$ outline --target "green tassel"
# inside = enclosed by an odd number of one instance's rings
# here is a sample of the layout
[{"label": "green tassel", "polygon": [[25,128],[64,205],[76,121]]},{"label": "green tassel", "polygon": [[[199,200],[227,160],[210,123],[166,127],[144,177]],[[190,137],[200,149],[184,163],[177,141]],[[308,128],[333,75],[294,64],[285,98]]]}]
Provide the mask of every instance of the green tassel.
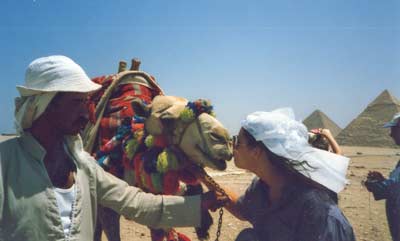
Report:
[{"label": "green tassel", "polygon": [[128,159],[132,159],[135,154],[138,147],[138,141],[134,139],[131,139],[127,141],[125,147],[125,151],[127,155]]},{"label": "green tassel", "polygon": [[146,147],[150,148],[151,147],[153,146],[154,142],[154,137],[152,135],[148,135],[145,139],[145,143]]},{"label": "green tassel", "polygon": [[195,113],[191,109],[186,107],[180,114],[180,116],[181,120],[185,122],[189,122],[193,121],[195,117]]},{"label": "green tassel", "polygon": [[153,186],[157,193],[162,193],[163,189],[163,175],[159,173],[151,173],[151,178]]},{"label": "green tassel", "polygon": [[157,160],[156,167],[158,172],[160,173],[164,173],[168,171],[168,167],[169,165],[168,160],[168,156],[167,151],[163,151],[158,155]]},{"label": "green tassel", "polygon": [[180,166],[179,160],[178,159],[174,153],[172,151],[168,150],[167,151],[168,167],[169,169],[174,170],[178,170]]},{"label": "green tassel", "polygon": [[144,187],[148,189],[148,187],[146,181],[145,174],[144,174],[140,176],[143,187]]}]

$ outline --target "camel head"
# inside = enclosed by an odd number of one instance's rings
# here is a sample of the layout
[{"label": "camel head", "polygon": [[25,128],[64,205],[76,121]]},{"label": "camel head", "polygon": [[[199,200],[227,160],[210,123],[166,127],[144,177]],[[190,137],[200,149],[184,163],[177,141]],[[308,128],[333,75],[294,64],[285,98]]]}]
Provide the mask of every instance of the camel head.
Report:
[{"label": "camel head", "polygon": [[[214,116],[209,113],[201,111],[194,113],[187,106],[193,106],[195,102],[190,102],[183,98],[171,96],[156,96],[150,105],[145,105],[139,101],[131,103],[136,113],[146,117],[145,124],[146,131],[152,135],[165,135],[170,143],[178,147],[190,161],[202,167],[208,167],[219,170],[225,170],[227,165],[226,162],[232,158],[232,145],[230,136],[227,130]],[[199,99],[196,104],[202,101]]]}]

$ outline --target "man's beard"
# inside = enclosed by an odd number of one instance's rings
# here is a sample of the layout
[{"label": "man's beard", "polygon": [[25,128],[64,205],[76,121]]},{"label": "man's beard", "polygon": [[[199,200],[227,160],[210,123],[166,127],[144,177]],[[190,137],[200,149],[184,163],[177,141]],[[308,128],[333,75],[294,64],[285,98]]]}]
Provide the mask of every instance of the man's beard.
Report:
[{"label": "man's beard", "polygon": [[76,167],[72,159],[68,157],[64,158],[56,159],[48,163],[47,168],[49,177],[51,180],[54,186],[59,187],[65,186],[68,180],[68,176],[69,176],[71,172],[76,172]]}]

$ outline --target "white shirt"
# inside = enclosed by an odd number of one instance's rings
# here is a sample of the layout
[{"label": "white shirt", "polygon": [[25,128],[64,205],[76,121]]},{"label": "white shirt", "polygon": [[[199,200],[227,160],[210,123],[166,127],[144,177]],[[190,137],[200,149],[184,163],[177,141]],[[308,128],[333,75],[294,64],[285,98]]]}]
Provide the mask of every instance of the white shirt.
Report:
[{"label": "white shirt", "polygon": [[67,189],[55,188],[54,189],[58,207],[62,223],[65,235],[66,236],[70,235],[69,234],[69,230],[71,225],[71,221],[73,206],[75,200],[76,192],[75,184],[74,184],[69,188]]}]

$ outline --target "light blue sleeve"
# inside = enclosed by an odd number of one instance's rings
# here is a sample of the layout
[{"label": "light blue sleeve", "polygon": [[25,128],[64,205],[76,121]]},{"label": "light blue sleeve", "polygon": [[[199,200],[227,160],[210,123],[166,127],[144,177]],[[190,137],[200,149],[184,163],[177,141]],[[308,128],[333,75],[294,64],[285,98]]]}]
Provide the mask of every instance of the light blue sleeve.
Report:
[{"label": "light blue sleeve", "polygon": [[0,240],[4,240],[4,232],[2,227],[4,226],[3,223],[3,216],[4,198],[4,191],[3,174],[3,169],[2,167],[3,165],[1,157],[1,151],[0,153]]},{"label": "light blue sleeve", "polygon": [[390,193],[391,190],[393,186],[400,183],[400,161],[399,161],[396,166],[394,170],[392,171],[387,179],[369,184],[369,187],[373,194],[375,200],[379,200],[386,199]]}]

